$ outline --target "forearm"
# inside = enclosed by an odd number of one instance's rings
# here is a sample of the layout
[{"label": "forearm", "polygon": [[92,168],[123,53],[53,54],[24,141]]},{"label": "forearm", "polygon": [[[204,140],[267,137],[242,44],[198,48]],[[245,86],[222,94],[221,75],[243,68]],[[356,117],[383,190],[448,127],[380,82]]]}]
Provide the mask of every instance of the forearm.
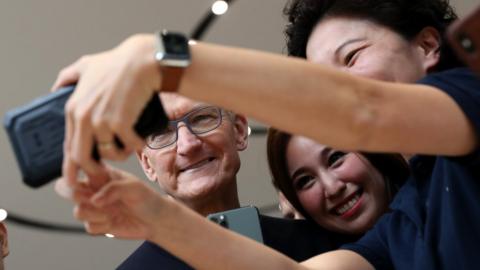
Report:
[{"label": "forearm", "polygon": [[312,258],[300,264],[271,249],[252,240],[233,233],[211,222],[182,205],[174,202],[163,204],[163,209],[154,224],[158,224],[149,240],[163,247],[196,269],[220,270],[229,269],[276,269],[280,270],[311,269],[348,270],[352,269],[373,270],[372,265],[361,256],[353,252],[344,250],[328,252]]},{"label": "forearm", "polygon": [[[365,79],[350,76],[321,65],[313,65],[301,59],[290,58],[273,54],[201,43],[192,48],[192,66],[187,69],[179,92],[191,98],[222,106],[247,115],[267,124],[295,133],[300,133],[320,140],[324,143],[348,145],[347,147],[356,145],[357,136],[350,136],[355,126],[355,116],[360,108],[359,103],[358,91],[350,85],[362,86],[357,82]],[[343,119],[343,121],[330,121],[333,119]],[[323,128],[328,122],[328,130]]]},{"label": "forearm", "polygon": [[[350,75],[325,66],[309,63],[300,59],[294,59],[268,53],[200,43],[192,47],[192,65],[187,69],[179,91],[189,97],[225,107],[252,117],[262,122],[287,131],[308,136],[322,143],[336,148],[369,151],[460,155],[471,151],[475,145],[475,136],[469,122],[453,101],[443,93],[431,87],[409,84],[388,83]],[[425,113],[428,109],[436,114]]]},{"label": "forearm", "polygon": [[338,250],[321,254],[308,260],[303,262],[302,264],[310,269],[318,269],[341,270],[373,270],[374,268],[367,260],[360,255],[354,252],[347,250]]},{"label": "forearm", "polygon": [[254,241],[235,234],[211,222],[183,206],[176,203],[171,203],[164,209],[156,222],[155,230],[152,236],[149,240],[159,245],[186,262],[196,269],[220,270],[229,269],[307,269],[295,262],[265,246],[261,245]]}]

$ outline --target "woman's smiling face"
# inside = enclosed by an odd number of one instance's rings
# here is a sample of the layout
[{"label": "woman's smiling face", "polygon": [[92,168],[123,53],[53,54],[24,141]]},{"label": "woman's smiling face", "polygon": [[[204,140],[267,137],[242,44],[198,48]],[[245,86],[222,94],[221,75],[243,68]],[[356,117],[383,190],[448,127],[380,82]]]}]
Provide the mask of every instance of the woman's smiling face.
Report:
[{"label": "woman's smiling face", "polygon": [[386,81],[411,83],[425,76],[427,69],[436,64],[436,60],[429,61],[425,56],[425,51],[420,42],[415,41],[409,42],[398,34],[384,27],[364,19],[360,19],[341,17],[332,17],[320,21],[313,30],[309,38],[306,49],[307,59],[312,62],[327,65],[346,72],[364,77]]},{"label": "woman's smiling face", "polygon": [[363,233],[369,229],[388,208],[388,196],[386,192],[385,180],[378,170],[374,168],[368,160],[360,154],[352,152],[348,153],[332,149],[301,136],[293,136],[288,143],[286,151],[288,171],[295,191],[301,204],[309,215],[321,226],[329,230],[352,234]]}]

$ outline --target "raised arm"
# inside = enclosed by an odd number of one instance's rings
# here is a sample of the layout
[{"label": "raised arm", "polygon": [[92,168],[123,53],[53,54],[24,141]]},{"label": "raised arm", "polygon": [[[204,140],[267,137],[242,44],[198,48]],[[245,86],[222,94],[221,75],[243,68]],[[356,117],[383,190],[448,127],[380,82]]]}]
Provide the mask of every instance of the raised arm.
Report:
[{"label": "raised arm", "polygon": [[[274,54],[202,43],[198,43],[191,48],[192,62],[184,74],[179,91],[183,95],[234,110],[286,131],[305,135],[336,148],[370,151],[456,155],[465,154],[472,150],[476,143],[474,132],[467,119],[452,99],[442,92],[427,86],[382,82],[350,75],[321,65]],[[78,166],[93,174],[96,169],[95,163],[90,157],[90,146],[95,140],[100,143],[111,142],[115,133],[127,146],[126,153],[142,145],[133,131],[132,126],[152,93],[159,88],[162,80],[158,65],[153,57],[155,39],[153,35],[137,35],[129,39],[113,50],[84,58],[61,73],[55,87],[79,79],[77,90],[67,104],[66,173],[73,179]],[[120,156],[114,147],[100,149],[103,157],[112,158]]]},{"label": "raised arm", "polygon": [[281,129],[297,134],[306,135],[324,144],[339,148],[369,151],[457,155],[464,154],[472,150],[475,145],[475,137],[469,122],[460,109],[450,97],[432,87],[421,85],[384,82],[355,76],[321,65],[298,59],[260,52],[201,43],[192,48],[192,65],[187,71],[179,92],[192,98],[223,106],[242,113]]}]

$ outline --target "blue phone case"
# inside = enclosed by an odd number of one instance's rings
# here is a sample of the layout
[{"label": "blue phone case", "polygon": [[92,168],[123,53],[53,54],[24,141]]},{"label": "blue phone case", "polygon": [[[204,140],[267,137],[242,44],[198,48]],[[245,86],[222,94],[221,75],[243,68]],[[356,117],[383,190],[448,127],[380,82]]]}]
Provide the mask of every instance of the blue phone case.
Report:
[{"label": "blue phone case", "polygon": [[[39,187],[60,176],[63,156],[63,145],[65,125],[64,107],[70,95],[74,92],[75,86],[73,85],[61,89],[55,92],[39,98],[23,106],[11,110],[6,113],[3,123],[9,138],[21,172],[24,183],[31,187]],[[135,126],[135,130],[143,138],[154,132],[164,129],[168,123],[168,119],[164,111],[158,95],[154,94]],[[99,159],[97,150],[92,148],[92,154],[95,159]]]},{"label": "blue phone case", "polygon": [[39,98],[26,105],[14,109],[7,112],[4,118],[4,126],[7,132],[25,183],[32,187],[38,187],[49,181],[61,175],[61,167],[63,155],[62,147],[64,136],[64,106],[68,98],[74,90],[74,86],[64,88],[51,94]]}]

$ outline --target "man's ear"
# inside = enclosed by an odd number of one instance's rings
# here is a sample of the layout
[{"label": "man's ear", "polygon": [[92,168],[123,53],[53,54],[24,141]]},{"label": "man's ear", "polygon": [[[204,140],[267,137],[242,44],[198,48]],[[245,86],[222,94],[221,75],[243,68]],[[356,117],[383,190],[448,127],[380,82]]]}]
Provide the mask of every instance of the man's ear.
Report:
[{"label": "man's ear", "polygon": [[8,240],[8,236],[6,227],[4,223],[2,222],[0,222],[0,238],[1,250],[2,254],[1,255],[2,257],[6,257],[9,253]]},{"label": "man's ear", "polygon": [[237,149],[238,151],[242,151],[246,149],[248,145],[248,128],[249,130],[247,118],[243,115],[235,114],[234,117],[234,127],[236,142]]},{"label": "man's ear", "polygon": [[157,178],[155,170],[151,164],[151,160],[149,156],[146,154],[144,150],[142,150],[136,152],[136,155],[140,163],[145,174],[150,181],[155,182],[157,181]]},{"label": "man's ear", "polygon": [[440,59],[440,50],[442,41],[441,36],[437,29],[430,27],[426,27],[420,31],[415,38],[415,42],[418,46],[420,50],[423,61],[423,69],[427,72],[433,68],[437,65]]}]

